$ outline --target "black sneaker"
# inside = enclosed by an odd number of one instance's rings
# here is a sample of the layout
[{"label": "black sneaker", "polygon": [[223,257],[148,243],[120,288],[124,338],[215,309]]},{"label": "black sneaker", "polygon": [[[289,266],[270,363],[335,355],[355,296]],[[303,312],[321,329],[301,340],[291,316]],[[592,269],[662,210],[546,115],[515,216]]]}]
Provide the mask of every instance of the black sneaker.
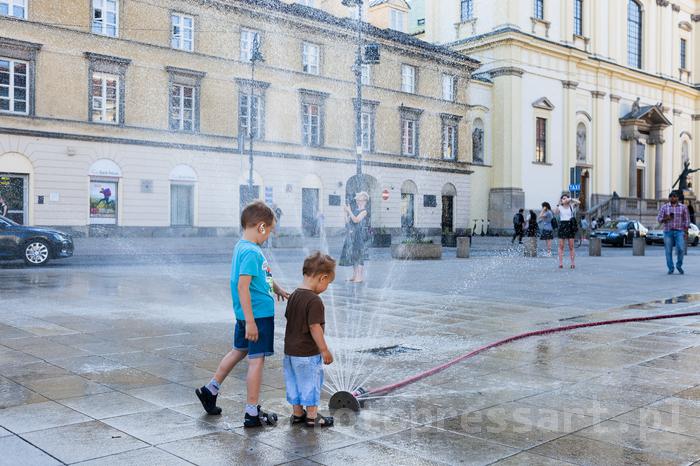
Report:
[{"label": "black sneaker", "polygon": [[275,413],[267,413],[262,410],[260,405],[258,405],[258,416],[252,416],[245,412],[244,423],[244,427],[247,428],[261,427],[264,421],[268,426],[273,426],[277,424],[278,418]]},{"label": "black sneaker", "polygon": [[222,409],[216,405],[217,395],[213,395],[210,391],[206,386],[202,386],[200,389],[196,389],[195,392],[201,403],[205,411],[210,415],[219,415],[222,413]]}]

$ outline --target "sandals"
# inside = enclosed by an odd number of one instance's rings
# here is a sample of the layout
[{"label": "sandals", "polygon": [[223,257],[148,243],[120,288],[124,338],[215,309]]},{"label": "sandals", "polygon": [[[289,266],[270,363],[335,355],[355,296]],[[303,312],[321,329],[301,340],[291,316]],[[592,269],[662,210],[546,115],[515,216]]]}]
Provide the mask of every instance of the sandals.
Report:
[{"label": "sandals", "polygon": [[306,418],[305,422],[305,426],[309,428],[322,427],[329,427],[333,426],[334,422],[334,418],[330,416],[326,417],[322,416],[323,415],[318,414],[316,418]]},{"label": "sandals", "polygon": [[305,423],[307,420],[307,414],[306,410],[303,410],[303,414],[301,416],[297,416],[293,414],[292,413],[291,422],[292,424],[296,424]]}]

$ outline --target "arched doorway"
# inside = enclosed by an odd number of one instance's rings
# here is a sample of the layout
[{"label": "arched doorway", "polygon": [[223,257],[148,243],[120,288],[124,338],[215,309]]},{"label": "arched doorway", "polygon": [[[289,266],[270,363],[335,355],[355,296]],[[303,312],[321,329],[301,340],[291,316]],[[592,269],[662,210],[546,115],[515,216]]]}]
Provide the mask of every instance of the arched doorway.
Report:
[{"label": "arched doorway", "polygon": [[[356,193],[363,191],[369,193],[369,201],[367,208],[370,226],[378,226],[380,222],[380,211],[378,207],[381,205],[381,194],[377,179],[370,175],[364,174],[354,175],[347,180],[346,185],[346,203],[352,208],[356,207],[354,199]],[[373,206],[377,207],[375,214],[373,216]]]},{"label": "arched doorway", "polygon": [[18,153],[5,153],[0,156],[0,193],[8,207],[7,217],[20,224],[31,224],[29,212],[30,206],[30,179],[33,174],[33,167],[29,159],[23,155]]},{"label": "arched doorway", "polygon": [[414,181],[407,180],[403,182],[401,189],[401,226],[403,230],[409,230],[415,228],[415,199],[418,190]]},{"label": "arched doorway", "polygon": [[187,165],[177,165],[171,172],[169,177],[170,183],[170,212],[171,226],[193,226],[195,223],[195,194],[197,179],[197,175],[193,168]]},{"label": "arched doorway", "polygon": [[308,237],[319,237],[322,217],[320,210],[320,200],[322,197],[322,190],[323,186],[320,176],[313,174],[308,174],[303,179],[301,185],[301,194],[302,198],[301,209],[301,225],[303,234]]},{"label": "arched doorway", "polygon": [[454,201],[457,194],[456,187],[451,183],[446,183],[442,189],[442,206],[441,229],[443,234],[452,233],[454,232]]}]

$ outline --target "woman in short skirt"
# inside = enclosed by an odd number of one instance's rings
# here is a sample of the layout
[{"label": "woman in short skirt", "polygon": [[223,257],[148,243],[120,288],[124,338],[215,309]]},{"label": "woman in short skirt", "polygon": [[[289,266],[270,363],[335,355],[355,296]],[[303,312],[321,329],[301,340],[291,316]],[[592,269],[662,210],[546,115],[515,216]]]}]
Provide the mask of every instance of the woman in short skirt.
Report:
[{"label": "woman in short skirt", "polygon": [[569,193],[563,193],[558,204],[554,210],[554,214],[559,216],[558,238],[559,238],[558,250],[559,268],[563,268],[563,258],[565,242],[568,242],[570,261],[570,268],[575,270],[575,257],[574,238],[577,230],[576,217],[576,212],[577,208],[580,203],[579,201],[570,197]]}]

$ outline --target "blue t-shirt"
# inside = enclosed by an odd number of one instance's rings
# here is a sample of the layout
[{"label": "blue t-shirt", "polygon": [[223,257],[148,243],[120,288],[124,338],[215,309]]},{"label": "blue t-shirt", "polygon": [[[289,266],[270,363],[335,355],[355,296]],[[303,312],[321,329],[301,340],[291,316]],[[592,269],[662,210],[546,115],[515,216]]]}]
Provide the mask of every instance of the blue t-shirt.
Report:
[{"label": "blue t-shirt", "polygon": [[250,241],[241,239],[236,245],[233,256],[230,285],[235,315],[237,320],[246,320],[240,301],[237,289],[240,275],[248,275],[252,277],[250,287],[249,287],[254,318],[274,317],[274,302],[273,281],[271,271],[259,245]]}]

